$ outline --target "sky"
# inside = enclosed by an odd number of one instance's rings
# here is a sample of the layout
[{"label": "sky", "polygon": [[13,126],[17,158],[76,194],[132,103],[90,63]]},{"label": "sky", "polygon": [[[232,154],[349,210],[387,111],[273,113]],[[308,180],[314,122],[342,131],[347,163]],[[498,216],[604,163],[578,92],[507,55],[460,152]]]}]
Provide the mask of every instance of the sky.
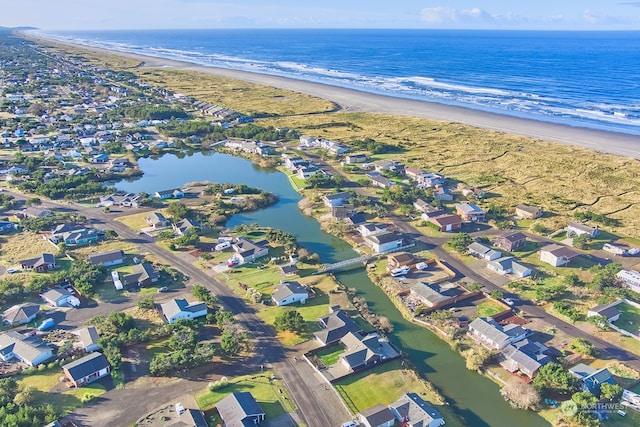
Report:
[{"label": "sky", "polygon": [[330,0],[316,1],[294,0],[234,0],[221,1],[211,0],[4,0],[0,10],[0,26],[33,26],[43,29],[58,30],[177,29],[256,28],[423,28],[446,29],[532,29],[555,30],[640,30],[640,1],[622,0],[360,0]]}]

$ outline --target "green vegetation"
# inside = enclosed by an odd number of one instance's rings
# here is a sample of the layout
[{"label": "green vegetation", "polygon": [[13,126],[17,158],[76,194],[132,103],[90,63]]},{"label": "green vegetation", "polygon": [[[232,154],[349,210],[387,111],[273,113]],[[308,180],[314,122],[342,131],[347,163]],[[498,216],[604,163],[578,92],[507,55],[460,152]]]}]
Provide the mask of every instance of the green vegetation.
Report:
[{"label": "green vegetation", "polygon": [[197,325],[195,322],[179,321],[169,326],[171,333],[168,343],[169,352],[154,355],[150,363],[150,374],[154,376],[163,376],[175,372],[199,366],[209,361],[213,356],[215,352],[213,344],[207,343],[200,343],[197,339]]},{"label": "green vegetation", "polygon": [[30,427],[36,425],[44,425],[57,419],[58,415],[54,407],[50,404],[35,405],[33,404],[36,394],[34,390],[28,386],[19,386],[14,378],[4,378],[0,380],[0,425],[10,427]]},{"label": "green vegetation", "polygon": [[281,314],[274,319],[274,325],[277,331],[282,331],[301,332],[304,326],[304,320],[299,312],[295,310],[289,310],[291,311],[286,311]]},{"label": "green vegetation", "polygon": [[322,348],[318,350],[315,354],[322,362],[325,366],[329,366],[333,365],[339,361],[340,357],[345,351],[344,347],[340,345],[332,346]]},{"label": "green vegetation", "polygon": [[454,249],[457,253],[463,254],[466,252],[467,248],[474,240],[469,234],[465,233],[460,233],[455,235],[448,241],[447,245]]},{"label": "green vegetation", "polygon": [[504,307],[495,301],[491,300],[485,300],[477,306],[477,312],[478,317],[491,317],[506,310]]},{"label": "green vegetation", "polygon": [[615,322],[616,326],[627,331],[631,333],[637,334],[640,329],[640,310],[634,306],[630,304],[624,302],[616,306],[620,313],[620,316],[619,320]]},{"label": "green vegetation", "polygon": [[558,363],[550,363],[543,366],[534,379],[533,384],[542,394],[551,394],[555,393],[560,394],[567,394],[576,390],[577,384],[577,379],[567,371]]}]

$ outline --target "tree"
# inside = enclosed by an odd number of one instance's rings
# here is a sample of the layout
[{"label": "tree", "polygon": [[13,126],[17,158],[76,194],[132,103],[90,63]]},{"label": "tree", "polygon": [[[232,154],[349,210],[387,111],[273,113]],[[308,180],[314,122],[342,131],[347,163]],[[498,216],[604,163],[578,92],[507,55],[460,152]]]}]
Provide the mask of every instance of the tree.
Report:
[{"label": "tree", "polygon": [[186,218],[190,214],[189,210],[183,203],[179,202],[170,203],[166,210],[168,215],[172,218],[175,223],[181,220]]},{"label": "tree", "polygon": [[145,309],[153,309],[155,306],[154,296],[150,295],[140,300],[136,304],[138,308]]},{"label": "tree", "polygon": [[491,298],[500,300],[504,298],[504,295],[502,291],[498,290],[492,290],[490,294]]},{"label": "tree", "polygon": [[491,353],[483,348],[473,348],[475,349],[468,350],[465,355],[466,359],[466,365],[467,369],[471,370],[478,371],[488,362],[491,357]]},{"label": "tree", "polygon": [[592,240],[589,234],[584,234],[577,236],[573,237],[573,246],[579,249],[584,250],[589,249]]},{"label": "tree", "polygon": [[597,403],[597,399],[594,395],[587,391],[580,391],[582,392],[577,392],[572,395],[571,400],[577,404],[579,408],[585,409],[590,407]]},{"label": "tree", "polygon": [[570,349],[579,354],[592,357],[596,355],[597,351],[596,347],[589,341],[583,338],[577,337],[568,345]]},{"label": "tree", "polygon": [[194,246],[198,244],[200,240],[200,238],[196,231],[191,229],[185,233],[181,236],[173,240],[175,244],[181,247],[190,246]]},{"label": "tree", "polygon": [[197,299],[206,303],[208,307],[213,308],[217,302],[216,296],[211,293],[208,289],[201,285],[195,284],[192,290],[192,295],[197,298]]},{"label": "tree", "polygon": [[286,331],[299,332],[303,330],[304,324],[304,319],[298,311],[294,310],[290,310],[283,313],[275,318],[274,323],[276,330],[281,331]]},{"label": "tree", "polygon": [[595,326],[598,330],[603,331],[609,330],[609,321],[607,317],[602,315],[598,315],[596,316],[591,316],[587,317],[587,321]]},{"label": "tree", "polygon": [[246,342],[248,338],[246,332],[239,332],[232,328],[226,328],[223,332],[220,339],[220,343],[221,349],[225,354],[230,355],[236,355],[243,349]]},{"label": "tree", "polygon": [[229,311],[222,309],[216,311],[215,316],[216,323],[219,329],[220,328],[225,328],[226,330],[226,326],[232,324],[236,321],[235,320],[232,313]]},{"label": "tree", "polygon": [[534,386],[523,382],[519,379],[513,378],[500,390],[501,394],[514,408],[523,409],[527,409],[534,408],[540,401],[540,395]]},{"label": "tree", "polygon": [[577,379],[567,371],[558,363],[549,363],[541,368],[534,379],[533,384],[540,393],[554,392],[562,394],[566,394],[575,390],[577,386]]},{"label": "tree", "polygon": [[107,320],[112,324],[116,331],[128,331],[135,326],[135,322],[133,317],[129,314],[119,311],[113,311],[107,316]]},{"label": "tree", "polygon": [[473,243],[473,238],[469,234],[465,233],[459,233],[451,238],[447,244],[457,252],[462,254],[466,252],[469,245]]},{"label": "tree", "polygon": [[600,395],[601,399],[604,399],[609,401],[613,401],[617,399],[621,396],[623,392],[623,388],[617,384],[602,383],[600,387]]}]

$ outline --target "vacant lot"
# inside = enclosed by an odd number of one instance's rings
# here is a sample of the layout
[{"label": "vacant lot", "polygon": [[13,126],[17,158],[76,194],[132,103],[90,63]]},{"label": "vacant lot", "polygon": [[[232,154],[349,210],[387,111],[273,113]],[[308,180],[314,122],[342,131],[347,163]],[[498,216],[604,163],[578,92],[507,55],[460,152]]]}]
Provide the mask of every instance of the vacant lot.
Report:
[{"label": "vacant lot", "polygon": [[615,307],[620,311],[620,316],[619,320],[615,322],[616,326],[627,331],[636,335],[638,335],[640,327],[640,309],[637,308],[629,304],[623,302]]}]

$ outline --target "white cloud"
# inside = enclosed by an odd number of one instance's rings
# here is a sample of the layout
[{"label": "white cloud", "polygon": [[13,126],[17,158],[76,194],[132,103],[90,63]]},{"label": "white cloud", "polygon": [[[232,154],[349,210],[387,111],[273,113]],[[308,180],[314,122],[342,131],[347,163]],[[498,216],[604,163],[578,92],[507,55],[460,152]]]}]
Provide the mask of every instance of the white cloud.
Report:
[{"label": "white cloud", "polygon": [[482,23],[484,24],[494,22],[499,18],[477,7],[466,9],[458,9],[443,7],[434,7],[432,8],[423,8],[421,11],[421,17],[423,21],[432,24],[465,24]]}]

